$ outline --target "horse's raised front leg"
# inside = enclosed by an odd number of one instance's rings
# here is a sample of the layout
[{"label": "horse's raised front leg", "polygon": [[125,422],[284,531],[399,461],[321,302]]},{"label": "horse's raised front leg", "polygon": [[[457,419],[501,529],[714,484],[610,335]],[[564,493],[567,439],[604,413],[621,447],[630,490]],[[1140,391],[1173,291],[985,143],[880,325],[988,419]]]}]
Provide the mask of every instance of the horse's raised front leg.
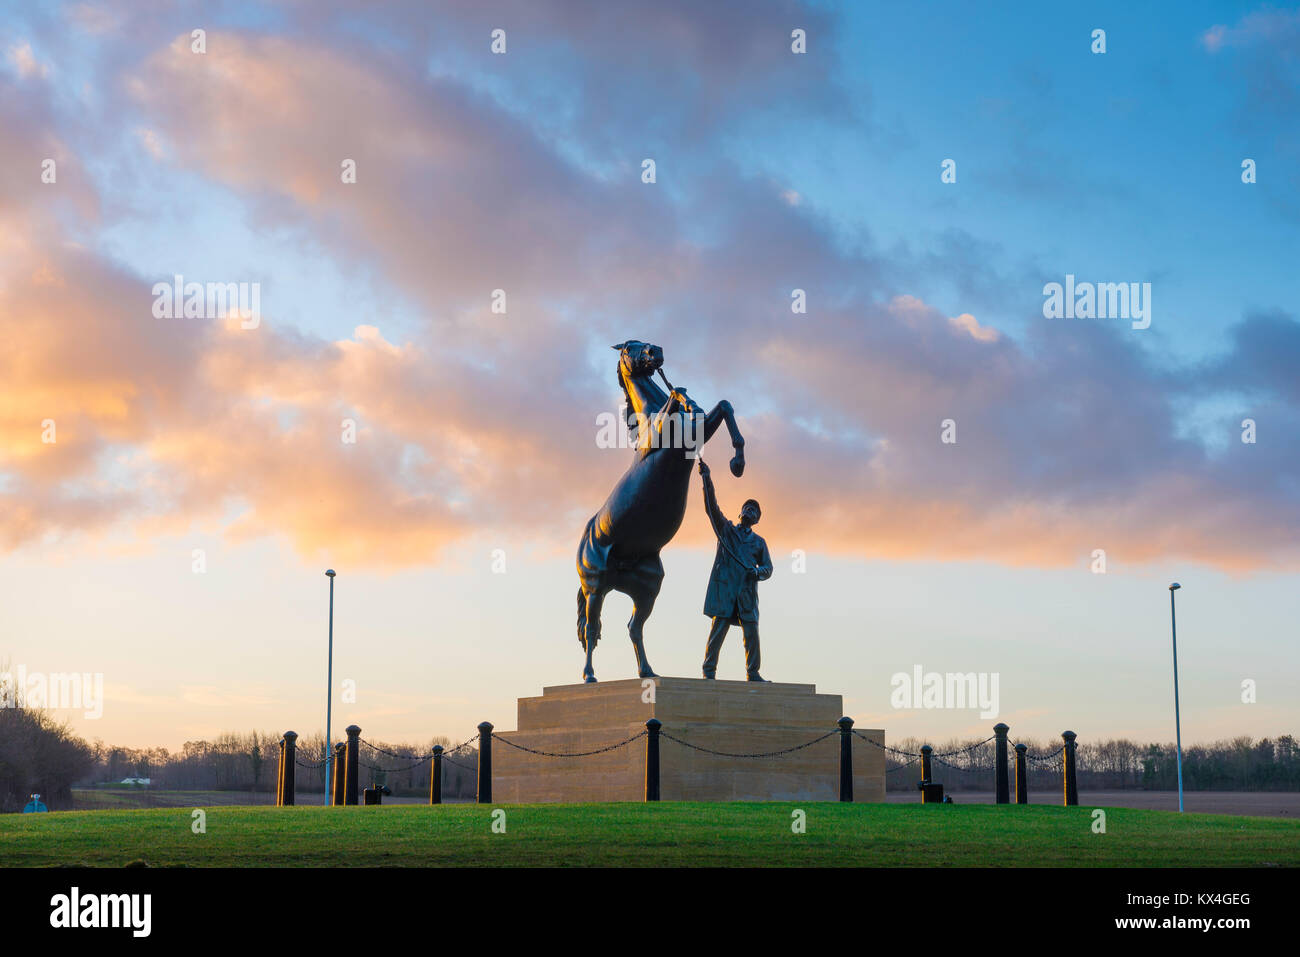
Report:
[{"label": "horse's raised front leg", "polygon": [[600,618],[605,590],[598,587],[589,592],[586,597],[586,616],[584,638],[586,657],[583,678],[586,683],[596,683],[593,664],[593,652],[600,639]]},{"label": "horse's raised front leg", "polygon": [[731,403],[725,399],[720,401],[705,417],[704,442],[708,442],[720,425],[725,423],[736,453],[730,461],[730,469],[734,476],[741,477],[745,466],[744,447],[745,441],[738,428]]}]

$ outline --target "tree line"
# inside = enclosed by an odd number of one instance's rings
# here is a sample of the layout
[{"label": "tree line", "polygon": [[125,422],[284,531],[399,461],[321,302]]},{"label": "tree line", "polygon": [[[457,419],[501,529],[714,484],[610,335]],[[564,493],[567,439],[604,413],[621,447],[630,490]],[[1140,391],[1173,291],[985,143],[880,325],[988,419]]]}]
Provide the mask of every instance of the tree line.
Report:
[{"label": "tree line", "polygon": [[[1300,747],[1293,735],[1256,739],[1243,736],[1184,747],[1182,757],[1184,790],[1300,791]],[[1124,738],[1080,743],[1075,751],[1079,790],[1172,790],[1177,788],[1177,756],[1175,743],[1137,743]],[[955,739],[942,743],[910,738],[889,745],[898,751],[916,754],[928,742],[943,759],[932,762],[932,781],[944,784],[946,790],[992,790],[995,742]],[[1061,739],[1044,742],[1024,739],[1030,759],[1026,763],[1028,786],[1032,790],[1060,787],[1062,772]],[[886,780],[887,790],[914,790],[921,773],[919,760],[887,753]],[[1008,768],[1014,776],[1015,750],[1008,746]]]},{"label": "tree line", "polygon": [[89,776],[94,763],[92,749],[85,741],[73,735],[65,723],[58,723],[44,710],[19,707],[0,707],[0,813],[21,811],[33,793],[39,793],[43,803],[50,807],[71,805],[71,786]]}]

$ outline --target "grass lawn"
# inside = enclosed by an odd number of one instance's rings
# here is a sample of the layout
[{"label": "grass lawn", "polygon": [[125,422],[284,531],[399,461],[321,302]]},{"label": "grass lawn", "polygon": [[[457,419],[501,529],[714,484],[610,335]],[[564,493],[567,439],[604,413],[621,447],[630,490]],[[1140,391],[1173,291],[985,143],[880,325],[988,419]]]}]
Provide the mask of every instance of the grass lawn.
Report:
[{"label": "grass lawn", "polygon": [[[1115,808],[1106,810],[1106,834],[1093,834],[1091,807],[805,803],[630,803],[575,805],[465,805],[326,808],[207,807],[205,834],[192,833],[191,809],[112,810],[0,816],[0,860],[7,866],[89,865],[118,866],[140,859],[152,865],[223,866],[437,865],[534,866],[746,866],[1227,866],[1300,865],[1300,821]],[[792,809],[806,811],[806,834],[791,833]],[[505,834],[490,830],[495,806],[505,811]]]},{"label": "grass lawn", "polygon": [[239,804],[243,805],[274,804],[274,794],[269,792],[250,793],[246,791],[188,790],[152,789],[128,786],[72,788],[72,804],[76,810],[135,809],[161,807],[173,808],[177,807],[194,808]]}]

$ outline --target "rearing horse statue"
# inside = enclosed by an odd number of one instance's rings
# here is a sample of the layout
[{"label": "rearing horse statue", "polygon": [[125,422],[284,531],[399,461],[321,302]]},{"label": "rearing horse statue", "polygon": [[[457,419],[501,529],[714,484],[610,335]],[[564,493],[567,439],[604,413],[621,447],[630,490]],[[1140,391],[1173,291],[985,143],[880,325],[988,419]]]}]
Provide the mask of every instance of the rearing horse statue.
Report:
[{"label": "rearing horse statue", "polygon": [[[655,677],[643,648],[643,626],[653,609],[665,573],[658,553],[677,533],[685,513],[691,473],[699,449],[725,422],[735,451],[729,467],[737,478],[744,472],[744,443],[730,403],[722,399],[708,414],[681,389],[674,389],[662,374],[663,348],[634,339],[612,347],[619,352],[618,377],[627,402],[627,427],[636,430],[637,446],[633,461],[596,515],[588,522],[577,553],[577,569],[581,584],[577,596],[577,635],[586,653],[584,681],[594,683],[593,652],[599,640],[603,598],[612,589],[625,593],[634,601],[634,612],[628,626],[640,678]],[[666,394],[652,378],[658,371],[670,391]]]}]

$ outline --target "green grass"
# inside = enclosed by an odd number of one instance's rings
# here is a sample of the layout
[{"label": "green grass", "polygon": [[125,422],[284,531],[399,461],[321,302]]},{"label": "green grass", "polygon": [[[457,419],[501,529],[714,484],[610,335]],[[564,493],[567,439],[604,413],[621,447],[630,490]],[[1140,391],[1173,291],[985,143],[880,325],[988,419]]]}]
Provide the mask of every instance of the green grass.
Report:
[{"label": "green grass", "polygon": [[[86,865],[119,866],[139,859],[154,865],[218,866],[445,865],[532,866],[747,866],[1225,866],[1300,865],[1300,821],[1114,808],[1106,810],[1107,834],[1093,834],[1091,807],[785,803],[632,803],[575,805],[504,805],[506,833],[491,833],[492,806],[468,805],[325,808],[207,807],[205,835],[191,833],[191,809],[109,810],[0,817],[0,858],[8,866]],[[791,810],[798,806],[807,813],[807,833],[791,833]]]},{"label": "green grass", "polygon": [[273,803],[273,793],[259,793],[252,795],[246,791],[188,790],[150,789],[139,787],[115,786],[111,788],[72,788],[73,807],[78,810],[119,810],[161,807],[168,808],[184,807],[188,809],[213,806],[263,804]]}]

